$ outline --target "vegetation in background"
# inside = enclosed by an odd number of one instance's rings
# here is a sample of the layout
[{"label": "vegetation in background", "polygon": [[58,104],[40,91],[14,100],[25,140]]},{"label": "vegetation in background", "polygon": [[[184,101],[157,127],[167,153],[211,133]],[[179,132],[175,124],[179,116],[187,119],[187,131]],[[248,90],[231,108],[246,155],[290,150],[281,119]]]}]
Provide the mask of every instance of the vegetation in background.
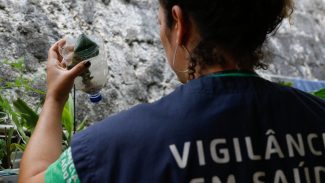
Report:
[{"label": "vegetation in background", "polygon": [[[322,89],[318,91],[312,92],[311,93],[311,94],[320,98],[325,99],[325,88]],[[291,82],[280,81],[277,83],[284,86],[293,87],[293,83]]]},{"label": "vegetation in background", "polygon": [[0,124],[4,123],[5,121],[6,115],[3,110],[1,106],[0,107]]},{"label": "vegetation in background", "polygon": [[13,165],[11,157],[12,157],[12,153],[15,152],[15,146],[12,142],[12,141],[14,137],[14,128],[9,128],[8,131],[5,127],[4,132],[4,139],[0,139],[0,157],[1,163],[0,168],[3,169],[13,168]]},{"label": "vegetation in background", "polygon": [[9,66],[10,66],[10,68],[14,70],[18,73],[18,77],[13,78],[12,81],[5,81],[4,79],[0,78],[0,89],[4,90],[5,89],[11,89],[24,90],[24,92],[32,92],[37,93],[41,95],[45,95],[45,92],[34,87],[33,88],[34,83],[32,79],[30,77],[26,76],[26,69],[23,58],[19,58],[19,59],[12,61],[5,60],[3,63]]},{"label": "vegetation in background", "polygon": [[292,87],[293,85],[293,83],[291,82],[279,81],[278,84],[285,86]]},{"label": "vegetation in background", "polygon": [[313,95],[317,96],[323,99],[325,99],[325,88],[323,89],[322,89],[313,93]]},{"label": "vegetation in background", "polygon": [[[33,87],[33,80],[29,78],[25,75],[25,68],[23,59],[19,59],[11,62],[7,61],[3,62],[8,65],[18,73],[18,77],[14,78],[10,81],[6,81],[0,78],[0,93],[6,90],[10,90],[14,89],[21,94],[26,94],[29,92],[37,93],[40,97],[39,102],[39,106],[33,109],[32,107],[21,98],[13,99],[12,97],[8,98],[0,95],[0,124],[10,124],[14,127],[11,128],[2,135],[5,137],[0,139],[0,168],[12,168],[12,163],[11,154],[16,151],[24,151],[31,135],[33,133],[39,117],[39,108],[43,103],[42,98],[47,94],[43,91]],[[63,136],[63,141],[64,149],[68,147],[74,132],[74,113],[72,96],[70,96],[66,104],[65,104],[62,116]],[[87,119],[85,118],[77,128],[78,131],[82,130],[86,127]]]}]

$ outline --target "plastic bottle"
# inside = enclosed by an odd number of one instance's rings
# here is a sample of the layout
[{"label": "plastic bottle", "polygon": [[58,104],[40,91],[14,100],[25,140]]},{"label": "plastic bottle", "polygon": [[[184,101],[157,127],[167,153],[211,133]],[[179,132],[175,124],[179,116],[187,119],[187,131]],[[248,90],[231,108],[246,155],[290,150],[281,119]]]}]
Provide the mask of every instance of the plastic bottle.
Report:
[{"label": "plastic bottle", "polygon": [[[63,58],[63,62],[66,64],[68,69],[72,68],[75,65],[81,61],[88,60],[91,62],[90,68],[80,76],[75,79],[75,83],[76,89],[80,90],[88,94],[91,102],[96,103],[102,100],[102,95],[99,93],[105,84],[107,79],[108,72],[108,68],[106,60],[106,56],[103,47],[103,42],[98,38],[94,36],[87,36],[83,38],[88,38],[92,41],[97,44],[99,52],[98,54],[93,54],[93,52],[85,48],[86,52],[82,52],[81,57],[88,59],[78,58],[76,64],[76,47],[81,37],[86,35],[81,35],[76,39],[70,36],[65,37],[66,41],[65,45],[58,50]],[[90,58],[88,58],[90,53]],[[91,56],[96,55],[93,57]]]}]

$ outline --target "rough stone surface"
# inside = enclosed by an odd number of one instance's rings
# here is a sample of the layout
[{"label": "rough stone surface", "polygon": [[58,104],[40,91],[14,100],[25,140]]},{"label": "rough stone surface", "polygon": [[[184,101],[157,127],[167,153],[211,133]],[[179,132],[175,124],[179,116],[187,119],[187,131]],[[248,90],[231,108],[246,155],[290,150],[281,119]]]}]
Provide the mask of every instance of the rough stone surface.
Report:
[{"label": "rough stone surface", "polygon": [[311,1],[307,0],[297,0],[295,12],[291,19],[291,23],[288,21],[284,21],[277,34],[274,38],[270,39],[267,47],[273,56],[272,63],[268,72],[269,73],[287,76],[298,77],[309,79],[316,79],[325,80],[325,13],[325,0],[315,0]]},{"label": "rough stone surface", "polygon": [[[151,102],[169,93],[179,84],[170,69],[165,60],[164,52],[160,44],[157,18],[158,0],[152,0],[40,0],[0,0],[0,76],[9,80],[14,73],[6,66],[1,63],[6,59],[10,60],[24,57],[31,78],[36,78],[36,86],[45,87],[44,74],[45,63],[49,46],[65,35],[78,36],[81,32],[99,36],[103,39],[106,53],[109,73],[106,84],[102,91],[104,100],[98,104],[93,105],[88,100],[86,95],[78,90],[77,94],[78,120],[88,115],[92,121],[97,121],[116,112],[127,109],[139,103]],[[325,79],[325,0],[297,0],[295,13],[290,24],[284,21],[276,37],[270,39],[266,49],[273,54],[273,58],[266,58],[266,60],[273,60],[269,70],[261,72],[311,79]]]}]

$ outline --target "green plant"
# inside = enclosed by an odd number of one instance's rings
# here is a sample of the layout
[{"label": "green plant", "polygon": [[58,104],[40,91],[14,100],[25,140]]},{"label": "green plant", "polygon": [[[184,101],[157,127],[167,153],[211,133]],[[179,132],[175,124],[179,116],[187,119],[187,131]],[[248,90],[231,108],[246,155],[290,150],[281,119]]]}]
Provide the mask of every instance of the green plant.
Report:
[{"label": "green plant", "polygon": [[[23,100],[18,98],[18,99],[12,102],[15,108],[13,112],[11,109],[7,111],[11,113],[14,112],[16,114],[10,114],[12,120],[17,128],[17,130],[20,135],[23,142],[15,145],[19,150],[24,151],[27,143],[37,123],[39,116],[39,114],[30,107]],[[69,146],[72,137],[74,132],[74,120],[73,101],[70,95],[69,99],[65,105],[62,115],[61,120],[63,128],[63,140],[62,144],[63,144],[65,148]],[[77,126],[77,131],[81,131],[86,127],[87,121],[87,117]]]},{"label": "green plant", "polygon": [[5,121],[6,115],[1,106],[0,107],[0,124],[1,124],[5,123],[6,119]]},{"label": "green plant", "polygon": [[[74,115],[73,100],[70,94],[69,98],[64,107],[61,120],[63,126],[65,130],[63,132],[63,143],[67,148],[69,145],[74,132],[75,127],[74,126]],[[76,130],[77,132],[82,130],[85,129],[87,122],[87,117],[85,117],[82,121],[76,128]]]},{"label": "green plant", "polygon": [[15,109],[15,111],[19,114],[21,119],[19,123],[21,124],[19,125],[25,127],[28,131],[33,132],[36,125],[39,117],[37,113],[31,108],[27,105],[28,104],[21,99],[19,97],[18,99],[13,101],[13,105]]},{"label": "green plant", "polygon": [[325,99],[325,88],[323,89],[322,89],[313,93],[313,95],[314,95],[323,99]]},{"label": "green plant", "polygon": [[285,86],[292,87],[293,85],[293,83],[291,82],[279,81],[278,84]]},{"label": "green plant", "polygon": [[18,77],[13,78],[11,81],[5,81],[4,79],[0,79],[1,84],[2,88],[0,88],[1,89],[23,89],[27,92],[34,92],[43,95],[45,95],[45,92],[34,87],[33,88],[34,83],[32,79],[24,74],[26,73],[26,69],[23,58],[19,58],[19,59],[11,61],[5,60],[3,63],[10,66],[12,70],[14,70],[18,73]]},{"label": "green plant", "polygon": [[26,134],[23,127],[21,120],[21,116],[16,112],[10,103],[11,102],[7,99],[0,96],[0,105],[10,120],[16,127],[17,131],[24,142],[26,142],[30,139],[29,138]]},{"label": "green plant", "polygon": [[9,128],[9,130],[8,131],[5,127],[5,139],[0,139],[0,152],[1,168],[4,169],[12,168],[13,166],[11,158],[12,153],[16,150],[16,148],[14,144],[12,142],[14,132],[14,128]]},{"label": "green plant", "polygon": [[[311,94],[320,98],[325,99],[325,88],[319,90],[318,91],[312,92],[311,93]],[[277,83],[284,86],[293,87],[293,83],[291,82],[280,81]]]},{"label": "green plant", "polygon": [[[31,135],[33,132],[38,120],[39,116],[39,112],[38,107],[34,109],[21,98],[14,99],[0,95],[0,120],[5,118],[9,119],[10,123],[14,126],[14,128],[10,128],[9,132],[4,134],[5,139],[0,139],[0,159],[4,160],[1,162],[12,162],[11,157],[11,153],[15,150],[24,151]],[[44,91],[37,89],[33,87],[33,80],[27,77],[24,73],[26,70],[24,64],[23,59],[19,59],[11,62],[7,61],[3,62],[8,65],[18,73],[18,77],[14,78],[10,81],[6,81],[0,77],[0,92],[7,90],[18,90],[22,94],[27,94],[28,92],[32,92],[42,96],[46,95]],[[69,146],[72,137],[74,132],[74,114],[73,101],[71,95],[69,99],[65,105],[62,116],[63,134],[63,144],[65,148]],[[87,122],[87,118],[85,118],[80,124],[77,128],[77,131],[83,130],[86,126]],[[16,142],[11,141],[12,135],[15,131],[19,138]],[[8,163],[4,163],[7,165],[2,168],[8,168]],[[39,104],[42,105],[41,98]]]},{"label": "green plant", "polygon": [[4,169],[2,165],[2,161],[4,158],[6,154],[6,149],[5,151],[6,147],[6,141],[4,139],[0,139],[0,161],[1,159],[0,169]]}]

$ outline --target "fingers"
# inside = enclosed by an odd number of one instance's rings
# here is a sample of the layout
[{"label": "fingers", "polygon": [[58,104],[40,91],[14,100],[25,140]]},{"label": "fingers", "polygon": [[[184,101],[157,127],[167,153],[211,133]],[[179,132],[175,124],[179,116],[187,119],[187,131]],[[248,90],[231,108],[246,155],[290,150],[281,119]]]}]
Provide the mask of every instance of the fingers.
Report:
[{"label": "fingers", "polygon": [[82,62],[81,62],[75,66],[70,70],[68,71],[71,76],[75,78],[80,75],[88,69],[86,68],[89,68],[91,64],[90,61],[84,61]]},{"label": "fingers", "polygon": [[52,46],[49,51],[48,54],[48,64],[53,65],[55,65],[60,58],[61,57],[59,53],[59,45],[61,45],[65,43],[65,41],[66,40],[62,39],[60,40],[53,45]]},{"label": "fingers", "polygon": [[[58,48],[63,48],[66,43],[66,39],[64,38],[62,39],[57,42],[58,46]],[[61,40],[62,40],[62,41],[61,42]]]},{"label": "fingers", "polygon": [[66,57],[68,57],[66,56],[74,52],[74,46],[64,45],[65,46],[60,47],[62,46],[59,46],[59,52],[61,56],[65,58]]},{"label": "fingers", "polygon": [[65,46],[64,48],[66,52],[73,52],[74,50],[74,46]]}]

